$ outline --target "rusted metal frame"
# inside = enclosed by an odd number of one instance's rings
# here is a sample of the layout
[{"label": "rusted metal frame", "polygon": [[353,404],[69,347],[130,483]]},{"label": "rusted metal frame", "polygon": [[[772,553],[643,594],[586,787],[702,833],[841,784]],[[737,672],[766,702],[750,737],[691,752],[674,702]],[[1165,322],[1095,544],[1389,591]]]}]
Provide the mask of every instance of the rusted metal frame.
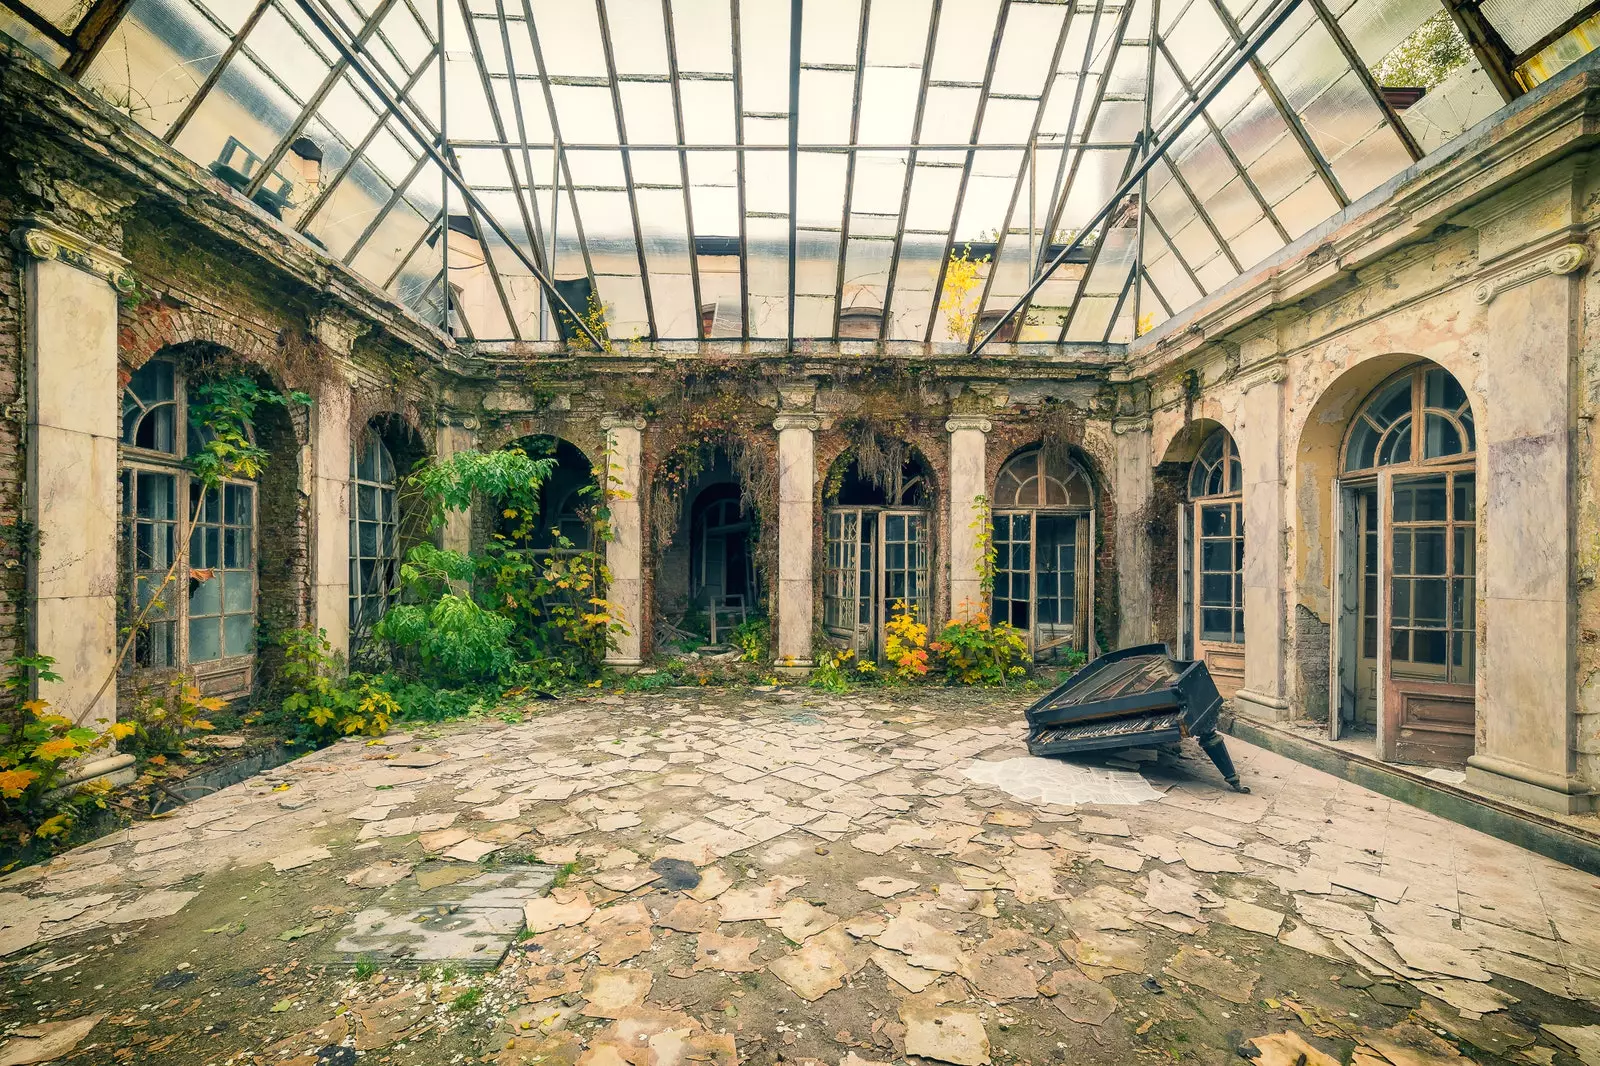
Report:
[{"label": "rusted metal frame", "polygon": [[[963,207],[976,154],[976,149],[984,120],[1001,43],[1007,26],[1012,0],[1001,0],[996,23],[981,85],[978,102],[952,211],[950,224],[943,252],[939,262],[933,292],[933,304],[924,333],[924,344],[931,343],[935,327],[939,317],[939,306],[950,260],[954,250],[955,234]],[[1043,105],[1057,76],[1056,68],[1074,8],[1068,3],[1063,19],[1063,27],[1041,96],[1041,104],[1033,125],[1033,135],[1036,136]],[[976,313],[981,317],[981,304]]]},{"label": "rusted metal frame", "polygon": [[[1062,193],[1067,165],[1067,157],[1077,125],[1087,77],[1092,68],[1094,48],[1098,35],[1099,24],[1104,12],[1104,0],[1096,0],[1094,13],[1092,17],[1074,90],[1074,95],[1055,177],[1051,185],[1050,206],[1046,213],[1047,228],[1041,241],[1038,258],[1028,264],[1030,276],[1036,274],[1043,264],[1044,250],[1050,245],[1053,232],[1048,226],[1049,220],[1056,215],[1055,202]],[[1074,2],[1072,10],[1077,9]]]},{"label": "rusted metal frame", "polygon": [[[1240,179],[1266,217],[1271,223],[1284,243],[1290,243],[1291,237],[1233,149],[1222,131],[1208,111],[1203,111],[1201,117]],[[1168,48],[1163,38],[1158,38],[1158,47],[1191,102],[1197,95]]]},{"label": "rusted metal frame", "polygon": [[[1106,217],[1101,229],[1101,233],[1090,252],[1087,264],[1075,287],[1072,299],[1062,320],[1057,340],[1058,344],[1065,342],[1068,330],[1085,294],[1088,282],[1093,274],[1110,232],[1110,224],[1116,213],[1115,208]],[[1149,152],[1140,153],[1130,152],[1120,181],[1125,184],[1137,161],[1142,163]],[[1135,248],[1135,259],[1139,252]]]},{"label": "rusted metal frame", "polygon": [[[449,227],[450,207],[450,181],[441,168],[440,252],[441,274],[443,281],[441,330],[453,336],[450,317],[453,303],[453,289],[449,283],[450,255]],[[448,150],[448,93],[447,54],[445,46],[446,0],[435,0],[435,14],[438,30],[438,81],[440,112],[438,132],[441,151]]]},{"label": "rusted metal frame", "polygon": [[1076,237],[1058,252],[1045,271],[1032,281],[1025,292],[978,343],[970,354],[976,354],[1026,305],[1057,267],[1082,245],[1085,234],[1107,219],[1155,162],[1166,154],[1203,108],[1210,103],[1232,77],[1252,59],[1261,46],[1283,23],[1298,5],[1299,0],[1284,0],[1279,10],[1262,19],[1257,33],[1240,47],[1232,58],[1219,69],[1212,83],[1170,127],[1157,146],[1139,165],[1135,173],[1125,180],[1088,222]]},{"label": "rusted metal frame", "polygon": [[1154,227],[1161,239],[1202,297],[1208,294],[1208,290],[1172,240],[1156,213],[1152,211],[1148,213],[1149,221]]},{"label": "rusted metal frame", "polygon": [[1176,183],[1213,239],[1236,273],[1243,273],[1244,267],[1234,253],[1182,173],[1176,162],[1170,158],[1163,160]]},{"label": "rusted metal frame", "polygon": [[61,68],[63,73],[74,78],[81,77],[96,58],[132,4],[132,0],[98,0],[78,22],[71,33],[71,54]]},{"label": "rusted metal frame", "polygon": [[744,123],[740,18],[740,0],[730,0],[730,33],[733,86],[733,101],[735,112],[736,173],[739,252],[739,291],[742,337],[751,337],[751,324],[749,314],[749,278],[745,159],[743,150],[744,136]]},{"label": "rusted metal frame", "polygon": [[[805,152],[840,154],[865,152],[910,151],[914,149],[921,152],[964,152],[971,146],[969,142],[949,143],[877,144],[808,143],[803,147]],[[552,142],[520,142],[475,138],[458,138],[450,141],[455,148],[498,148],[504,144],[513,148],[527,147],[532,150],[549,150],[555,146]],[[700,142],[688,147],[705,151],[787,152],[787,144],[748,144],[742,146],[730,143]],[[1135,141],[1092,141],[1066,142],[1065,147],[1092,150],[1125,150],[1134,147]],[[633,142],[628,145],[631,152],[677,152],[684,146],[678,143]],[[615,150],[618,145],[593,142],[564,142],[566,148],[573,151]],[[1017,142],[990,142],[980,146],[985,151],[1027,151],[1029,144]],[[625,76],[620,79],[624,83],[660,84],[660,81],[646,81]],[[1031,101],[1036,98],[994,94],[992,98]],[[809,71],[817,68],[807,63],[803,69]],[[786,113],[776,113],[775,117],[786,117]]]},{"label": "rusted metal frame", "polygon": [[182,132],[221,77],[227,67],[242,48],[247,37],[271,5],[273,0],[258,0],[252,11],[193,95],[162,137],[164,142],[172,144]]},{"label": "rusted metal frame", "polygon": [[1514,73],[1514,57],[1499,33],[1483,15],[1477,3],[1466,3],[1461,0],[1440,0],[1473,51],[1490,80],[1505,102],[1510,103],[1525,92]]},{"label": "rusted metal frame", "polygon": [[[836,294],[832,335],[836,337],[840,334],[847,257],[854,178],[859,151],[849,151],[847,155],[847,163],[842,210],[836,281]],[[866,64],[867,38],[872,0],[862,0],[858,29],[858,43],[851,114],[850,141],[853,146],[858,139],[863,81],[863,74]]]},{"label": "rusted metal frame", "polygon": [[394,283],[423,245],[439,228],[441,223],[446,218],[442,210],[429,224],[423,231],[411,248],[384,282],[382,287],[386,292]]},{"label": "rusted metal frame", "polygon": [[[1138,274],[1138,261],[1137,254],[1130,262],[1130,270],[1110,315],[1101,339],[1101,343],[1108,343],[1121,311],[1127,299],[1130,290],[1135,288],[1134,281]],[[1137,336],[1137,318],[1135,318],[1134,329],[1135,336]]]},{"label": "rusted metal frame", "polygon": [[[303,233],[324,206],[335,190],[357,163],[364,160],[366,151],[378,134],[387,124],[389,116],[381,113],[376,116],[372,126],[359,143],[351,151],[344,164],[333,178],[322,186],[315,200],[294,224],[295,231]],[[440,58],[440,71],[444,70],[440,51],[436,48],[418,67],[406,84],[402,87],[402,92],[408,92],[418,82],[432,60]]]},{"label": "rusted metal frame", "polygon": [[[996,275],[1009,238],[1017,202],[1028,179],[1026,166],[1019,168],[997,240],[991,267],[984,280],[972,326],[963,342],[970,347],[977,338],[984,312],[989,300]],[[1056,79],[1060,60],[1076,9],[1075,4],[1068,8],[1053,56],[1050,77],[1040,98],[1031,132],[1035,140]],[[1059,176],[1071,138],[1077,107],[1081,103],[1083,82],[1081,74],[1075,90],[1073,111],[1069,118],[1066,140],[1062,147],[1063,159],[1057,170]],[[1099,16],[1103,9],[1103,0],[1097,0],[1096,13],[1091,22],[1086,56],[1092,53]],[[1041,248],[1049,246],[1050,236],[1047,231],[1041,242]],[[1030,256],[1028,267],[1031,274],[1034,265]]]},{"label": "rusted metal frame", "polygon": [[[504,126],[490,76],[483,58],[483,51],[474,16],[466,0],[457,1],[468,35],[474,64],[496,133],[504,138]],[[476,211],[469,204],[468,209],[488,269],[514,340],[522,340],[522,334],[510,301],[508,292],[495,262]],[[506,147],[502,152],[503,161],[511,180],[513,193],[531,245],[533,229],[510,150]],[[455,158],[453,150],[446,146],[445,150],[451,159]],[[501,238],[509,245],[513,244],[506,232]],[[534,261],[538,262],[538,250],[533,248]],[[445,233],[448,240],[448,219]]]},{"label": "rusted metal frame", "polygon": [[[554,274],[545,256],[542,223],[537,203],[536,186],[531,153],[526,146],[526,128],[517,72],[511,44],[508,20],[505,13],[503,0],[496,0],[497,21],[506,62],[514,119],[520,140],[524,142],[520,150],[527,182],[527,206],[525,210],[525,224],[531,227],[526,230],[533,258],[548,272]],[[538,333],[541,340],[545,337],[545,316],[548,310],[547,300],[541,289],[538,312]]]},{"label": "rusted metal frame", "polygon": [[1600,12],[1600,0],[1582,5],[1580,9],[1512,58],[1513,72],[1517,69],[1580,25]]},{"label": "rusted metal frame", "polygon": [[403,198],[405,191],[420,173],[428,158],[427,154],[419,154],[415,160],[411,169],[400,181],[396,182],[388,199],[372,219],[342,259],[343,264],[348,265],[358,256],[374,233]]},{"label": "rusted metal frame", "polygon": [[[798,231],[797,225],[798,195],[799,102],[801,75],[801,53],[803,26],[803,0],[790,0],[790,55],[789,59],[790,91],[787,127],[788,133],[788,240],[786,351],[794,350],[797,289]],[[935,0],[936,12],[940,0]]]},{"label": "rusted metal frame", "polygon": [[[890,262],[885,287],[879,327],[879,342],[883,343],[889,339],[896,282],[904,245],[904,234],[913,184],[915,179],[918,150],[913,147],[908,154],[897,223],[893,239]],[[911,141],[914,145],[919,139],[924,118],[932,65],[942,10],[942,0],[933,0],[913,122]],[[929,319],[934,317],[931,309]]]},{"label": "rusted metal frame", "polygon": [[[1143,146],[1146,153],[1153,137],[1153,98],[1160,10],[1160,0],[1151,0],[1151,13],[1145,45],[1147,59],[1142,128]],[[1145,216],[1148,211],[1148,175],[1140,180],[1138,197],[1139,201],[1134,256],[1129,276],[1129,284],[1134,286],[1133,331],[1134,338],[1138,337],[1141,308],[1141,291],[1136,282],[1140,271],[1144,252]],[[1116,311],[1120,312],[1121,299],[1111,320],[1114,325]],[[1110,324],[1105,338],[1109,340]]]},{"label": "rusted metal frame", "polygon": [[702,288],[696,249],[696,236],[688,167],[684,119],[676,51],[676,38],[670,0],[661,0],[661,5],[669,70],[669,82],[673,105],[683,203],[685,213],[692,296],[695,307],[694,321],[697,338],[706,339],[709,335],[703,324]]},{"label": "rusted metal frame", "polygon": [[1175,314],[1175,312],[1141,262],[1139,266],[1139,274],[1141,279],[1142,287],[1147,287],[1161,305],[1164,311],[1169,318]]},{"label": "rusted metal frame", "polygon": [[68,53],[68,60],[76,53],[77,46],[72,36],[66,33],[35,11],[23,0],[5,0],[4,9],[11,12],[37,32]]},{"label": "rusted metal frame", "polygon": [[[1314,142],[1299,116],[1287,102],[1266,64],[1253,55],[1250,65],[1263,89],[1321,180],[1341,209],[1349,205],[1350,200],[1328,162]],[[1245,38],[1238,25],[1221,0],[1210,0],[1210,4],[1237,47]]]},{"label": "rusted metal frame", "polygon": [[[464,196],[464,203],[481,248],[484,261],[511,331],[513,340],[522,340],[521,332],[514,315],[505,284],[485,236],[483,221],[485,216],[492,218],[486,209],[480,207],[475,194],[471,196]],[[498,220],[493,220],[496,231],[504,243],[523,259],[530,270],[538,271],[532,259],[524,255]],[[454,162],[454,153],[446,148],[449,158]],[[448,240],[448,218],[445,235]]]},{"label": "rusted metal frame", "polygon": [[[1093,100],[1085,118],[1083,142],[1087,142],[1105,98],[1115,64],[1126,36],[1127,27],[1134,5],[1133,0],[1126,0],[1114,30],[1102,75]],[[1066,172],[1064,182],[1053,195],[1052,207],[1045,220],[1044,236],[1040,246],[1041,261],[1051,243],[1062,216],[1087,148],[1080,143]],[[1062,160],[1057,173],[1066,163],[1068,151],[1064,146]],[[1136,145],[1128,151],[1131,162]],[[1068,139],[1070,143],[1072,128],[1069,126]],[[1025,316],[1027,312],[1026,306],[1021,313]]]},{"label": "rusted metal frame", "polygon": [[[559,117],[554,99],[530,0],[522,0],[524,18],[547,108],[561,172],[568,186],[573,228],[579,247],[585,272],[596,300],[600,299],[598,285],[579,209],[570,167],[570,162],[561,132]],[[553,192],[553,205],[561,192],[557,187]],[[597,339],[591,335],[590,339],[595,341],[597,349],[601,347]]]},{"label": "rusted metal frame", "polygon": [[[512,240],[502,224],[488,210],[482,210],[482,203],[456,167],[445,146],[436,146],[426,131],[430,125],[409,115],[395,98],[379,84],[378,77],[389,78],[380,68],[376,74],[368,69],[339,36],[316,6],[316,0],[295,0],[312,21],[315,28],[329,39],[354,70],[434,162],[447,173],[474,217],[474,226],[481,226],[480,213],[494,231],[539,282],[547,287],[552,296],[567,313],[572,314],[579,329],[598,348],[602,347],[600,340],[584,321],[578,318],[552,281],[526,253]],[[486,248],[485,258],[493,278],[499,278]]]},{"label": "rusted metal frame", "polygon": [[643,245],[643,236],[628,144],[625,121],[614,55],[614,48],[604,0],[594,0],[617,130],[621,160],[644,302],[651,340],[658,339],[659,332],[652,294],[652,280],[649,273]]},{"label": "rusted metal frame", "polygon": [[[533,257],[543,267],[542,252],[537,243],[535,219],[530,213],[528,201],[531,197],[531,189],[525,199],[523,184],[519,178],[511,148],[505,145],[505,123],[494,88],[494,81],[487,68],[476,18],[466,0],[458,0],[459,9],[467,29],[474,63],[493,126],[502,143],[502,160],[511,181],[511,190],[517,203]],[[497,21],[508,62],[510,57],[509,38],[501,4],[497,3]],[[520,112],[516,82],[514,78],[510,84],[512,97]],[[533,183],[531,168],[527,172],[528,183]]]},{"label": "rusted metal frame", "polygon": [[[258,193],[268,177],[284,158],[294,140],[298,138],[344,73],[348,65],[341,57],[329,70],[327,74],[305,103],[295,120],[263,161],[256,175],[249,181],[244,194],[251,199]],[[377,29],[379,24],[392,8],[396,0],[382,0],[362,27],[354,42],[357,51],[364,50],[365,43]]]},{"label": "rusted metal frame", "polygon": [[1356,74],[1373,103],[1379,108],[1388,124],[1399,138],[1414,162],[1421,159],[1424,153],[1411,133],[1404,124],[1399,114],[1385,96],[1372,74],[1324,0],[1310,0],[1319,19],[1340,50],[1349,66]]}]

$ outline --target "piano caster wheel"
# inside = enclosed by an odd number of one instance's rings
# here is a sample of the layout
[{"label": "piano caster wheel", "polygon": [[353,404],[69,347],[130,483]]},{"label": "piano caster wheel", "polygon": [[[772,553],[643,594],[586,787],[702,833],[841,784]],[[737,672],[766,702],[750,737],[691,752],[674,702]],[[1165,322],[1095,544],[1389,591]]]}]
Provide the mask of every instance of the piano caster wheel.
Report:
[{"label": "piano caster wheel", "polygon": [[1226,781],[1234,791],[1243,794],[1249,794],[1251,791],[1249,787],[1241,784],[1237,776]]}]

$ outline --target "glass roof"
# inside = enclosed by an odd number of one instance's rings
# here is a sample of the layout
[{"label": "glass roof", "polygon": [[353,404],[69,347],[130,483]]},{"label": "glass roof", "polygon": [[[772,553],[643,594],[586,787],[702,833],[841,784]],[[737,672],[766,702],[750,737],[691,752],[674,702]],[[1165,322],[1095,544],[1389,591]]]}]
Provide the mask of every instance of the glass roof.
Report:
[{"label": "glass roof", "polygon": [[[432,321],[482,341],[557,337],[542,273],[580,306],[592,290],[611,338],[834,338],[972,342],[985,334],[1082,230],[1091,227],[1000,338],[1027,341],[1127,341],[1235,277],[1576,57],[1598,33],[1582,0],[1512,3],[1427,0],[754,0],[28,0],[0,0],[0,26],[310,240]],[[1147,160],[1150,169],[1114,204],[1111,198]],[[1276,25],[1247,63],[1245,44]]]}]

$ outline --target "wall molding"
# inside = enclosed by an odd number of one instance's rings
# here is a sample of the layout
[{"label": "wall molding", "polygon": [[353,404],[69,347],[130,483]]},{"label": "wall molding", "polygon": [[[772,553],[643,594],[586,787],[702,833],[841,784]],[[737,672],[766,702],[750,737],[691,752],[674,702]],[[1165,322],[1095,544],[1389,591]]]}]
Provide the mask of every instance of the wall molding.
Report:
[{"label": "wall molding", "polygon": [[949,418],[945,424],[946,431],[952,433],[963,431],[975,431],[986,434],[992,432],[993,424],[989,419],[981,416],[967,415],[957,415]]},{"label": "wall molding", "polygon": [[773,423],[773,428],[779,432],[791,429],[803,429],[814,433],[821,429],[822,421],[818,415],[804,412],[785,412],[776,416]]},{"label": "wall molding", "polygon": [[42,261],[58,261],[105,280],[120,294],[132,294],[138,283],[129,269],[129,261],[118,253],[48,220],[29,216],[14,230],[14,241],[18,249]]},{"label": "wall molding", "polygon": [[1473,289],[1474,300],[1481,305],[1487,305],[1499,294],[1517,286],[1548,275],[1563,276],[1577,272],[1590,262],[1588,247],[1580,243],[1567,243],[1552,251],[1541,254],[1537,257],[1502,270],[1478,282]]}]

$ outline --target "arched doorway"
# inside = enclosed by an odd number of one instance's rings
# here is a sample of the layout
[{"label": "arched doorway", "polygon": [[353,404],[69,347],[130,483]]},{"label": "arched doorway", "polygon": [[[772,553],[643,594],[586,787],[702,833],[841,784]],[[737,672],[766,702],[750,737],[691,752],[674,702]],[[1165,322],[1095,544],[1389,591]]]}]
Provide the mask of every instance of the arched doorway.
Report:
[{"label": "arched doorway", "polygon": [[739,484],[721,481],[700,491],[692,501],[690,513],[690,597],[700,607],[748,611],[754,602],[755,570],[751,539],[752,523],[743,506]]},{"label": "arched doorway", "polygon": [[1179,656],[1204,660],[1222,696],[1230,699],[1243,684],[1245,628],[1243,582],[1245,539],[1241,466],[1232,436],[1219,426],[1206,437],[1192,463],[1187,484],[1187,501],[1179,515]]},{"label": "arched doorway", "polygon": [[1475,425],[1467,394],[1447,370],[1423,361],[1385,380],[1363,403],[1346,430],[1335,488],[1335,555],[1331,589],[1334,624],[1330,735],[1335,739],[1366,727],[1375,731],[1380,759],[1458,767],[1473,753],[1475,728],[1476,544]]},{"label": "arched doorway", "polygon": [[544,553],[567,554],[588,551],[594,541],[593,514],[599,499],[599,489],[590,460],[577,446],[564,439],[547,435],[537,435],[518,439],[506,447],[520,449],[533,459],[552,459],[553,465],[539,488],[539,510],[534,516],[501,514],[496,517],[496,534],[514,542],[516,547]]},{"label": "arched doorway", "polygon": [[427,515],[418,500],[401,493],[402,482],[416,464],[427,453],[419,434],[398,414],[383,414],[370,419],[351,444],[349,545],[350,549],[349,642],[352,665],[367,665],[360,659],[374,625],[396,601],[399,593],[399,567],[410,547],[426,536]]},{"label": "arched doorway", "polygon": [[993,543],[995,566],[991,616],[995,622],[1008,622],[1024,633],[1037,660],[1070,650],[1093,653],[1093,548],[1095,541],[1094,489],[1084,468],[1070,456],[1034,444],[1013,455],[998,472],[993,505]]},{"label": "arched doorway", "polygon": [[824,489],[824,625],[830,636],[846,642],[863,658],[877,658],[884,646],[885,628],[900,604],[926,624],[931,610],[930,557],[932,492],[927,464],[915,448],[896,449],[882,469],[863,471],[860,459],[851,451],[836,461]]}]

